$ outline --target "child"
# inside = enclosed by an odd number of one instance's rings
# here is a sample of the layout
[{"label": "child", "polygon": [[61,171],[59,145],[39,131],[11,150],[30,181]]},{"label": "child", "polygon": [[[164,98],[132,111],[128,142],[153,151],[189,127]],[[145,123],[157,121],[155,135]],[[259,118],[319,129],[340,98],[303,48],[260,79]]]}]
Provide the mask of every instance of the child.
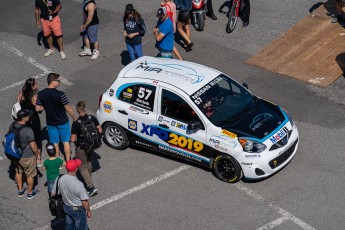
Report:
[{"label": "child", "polygon": [[56,191],[52,191],[53,186],[56,179],[59,175],[60,174],[59,169],[64,163],[62,159],[60,158],[55,157],[56,153],[55,145],[52,143],[47,143],[46,145],[46,149],[49,156],[49,158],[44,161],[43,165],[46,170],[47,181],[47,185],[49,197],[51,197],[51,193]]}]

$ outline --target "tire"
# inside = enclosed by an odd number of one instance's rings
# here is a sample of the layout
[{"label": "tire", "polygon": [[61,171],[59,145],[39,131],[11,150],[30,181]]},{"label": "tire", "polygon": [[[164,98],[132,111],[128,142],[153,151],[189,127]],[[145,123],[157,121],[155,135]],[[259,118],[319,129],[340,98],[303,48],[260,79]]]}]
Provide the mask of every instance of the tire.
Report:
[{"label": "tire", "polygon": [[103,139],[106,144],[112,148],[119,150],[121,150],[126,149],[129,145],[129,141],[126,133],[124,129],[119,125],[113,122],[108,122],[104,125],[103,130]]},{"label": "tire", "polygon": [[229,12],[228,18],[228,22],[226,26],[226,31],[227,33],[231,33],[235,28],[237,23],[238,17],[236,14],[236,5],[232,4],[232,6]]},{"label": "tire", "polygon": [[243,175],[242,169],[239,163],[232,157],[228,155],[224,154],[220,154],[215,157],[213,161],[212,166],[213,174],[219,179],[225,182],[230,183],[235,183],[241,180],[241,179]]},{"label": "tire", "polygon": [[202,31],[204,29],[205,21],[205,14],[203,13],[196,13],[194,18],[195,18],[194,24],[194,28],[198,31]]}]

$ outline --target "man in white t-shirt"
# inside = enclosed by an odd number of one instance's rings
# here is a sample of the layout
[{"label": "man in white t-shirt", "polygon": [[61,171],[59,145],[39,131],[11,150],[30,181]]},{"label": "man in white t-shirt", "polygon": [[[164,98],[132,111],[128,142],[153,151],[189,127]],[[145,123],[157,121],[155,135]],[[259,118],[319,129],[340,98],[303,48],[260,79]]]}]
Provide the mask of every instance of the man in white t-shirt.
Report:
[{"label": "man in white t-shirt", "polygon": [[[87,223],[87,219],[91,219],[91,215],[90,206],[88,200],[89,198],[82,182],[77,179],[76,174],[81,163],[81,159],[75,159],[73,160],[69,160],[66,164],[67,174],[60,177],[58,184],[58,193],[62,195],[62,199],[64,203],[63,208],[66,214],[65,227],[67,229],[72,229],[81,230],[88,229]],[[56,180],[52,191],[56,191],[57,182],[56,184]],[[53,192],[52,196],[56,195]]]}]

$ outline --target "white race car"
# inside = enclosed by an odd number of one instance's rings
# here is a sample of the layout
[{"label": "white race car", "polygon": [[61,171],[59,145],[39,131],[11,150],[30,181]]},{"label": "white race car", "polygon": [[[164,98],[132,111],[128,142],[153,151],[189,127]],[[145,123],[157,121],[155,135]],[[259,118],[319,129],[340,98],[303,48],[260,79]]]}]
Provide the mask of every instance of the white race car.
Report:
[{"label": "white race car", "polygon": [[157,58],[144,56],[132,62],[122,69],[117,78],[100,98],[97,113],[97,117],[103,128],[104,140],[106,144],[115,149],[121,150],[127,148],[129,144],[139,146],[198,163],[211,169],[216,177],[223,181],[233,183],[239,181],[243,176],[247,179],[259,179],[269,176],[283,168],[294,156],[298,147],[298,130],[292,119],[281,107],[257,97],[247,90],[247,85],[243,86],[228,76],[218,71],[205,66],[185,61]]}]

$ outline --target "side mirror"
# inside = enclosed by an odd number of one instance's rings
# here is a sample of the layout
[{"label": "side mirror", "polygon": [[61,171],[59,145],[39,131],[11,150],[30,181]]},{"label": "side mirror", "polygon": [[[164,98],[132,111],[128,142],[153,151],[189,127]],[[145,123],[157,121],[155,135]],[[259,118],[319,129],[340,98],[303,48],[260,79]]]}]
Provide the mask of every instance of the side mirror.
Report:
[{"label": "side mirror", "polygon": [[248,88],[248,84],[247,83],[243,83],[242,86],[246,88],[247,90]]},{"label": "side mirror", "polygon": [[200,122],[198,121],[190,121],[192,122],[188,122],[187,129],[187,133],[194,133],[201,129],[202,126]]}]

